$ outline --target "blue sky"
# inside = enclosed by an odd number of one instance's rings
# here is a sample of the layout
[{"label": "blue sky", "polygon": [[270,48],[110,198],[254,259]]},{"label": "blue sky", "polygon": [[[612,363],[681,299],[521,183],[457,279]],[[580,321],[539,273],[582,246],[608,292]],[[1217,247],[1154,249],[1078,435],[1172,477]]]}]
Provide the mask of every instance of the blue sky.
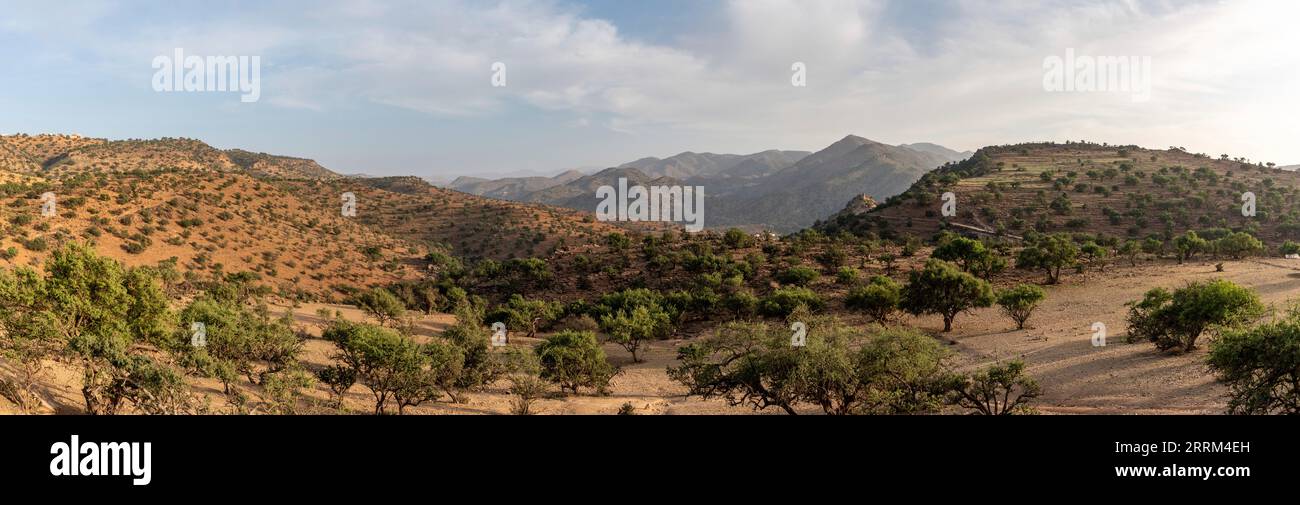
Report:
[{"label": "blue sky", "polygon": [[[1204,1],[778,0],[454,0],[275,2],[146,2],[99,0],[48,2],[0,0],[0,62],[0,133],[63,132],[110,138],[195,137],[222,148],[233,147],[313,158],[340,172],[438,177],[556,171],[574,167],[603,167],[646,156],[668,156],[682,151],[751,152],[772,148],[816,150],[850,133],[892,143],[931,141],[962,149],[1029,140],[1091,140],[1189,149],[1287,164],[1300,162],[1293,119],[1300,113],[1300,37],[1290,24],[1300,16],[1296,2],[1281,0]],[[178,47],[199,56],[260,56],[263,94],[257,103],[242,103],[234,93],[155,93],[152,60]],[[1086,55],[1151,57],[1151,99],[1138,104],[1126,92],[1050,93],[1042,88],[1044,58],[1063,55],[1068,47]],[[808,67],[808,87],[790,86],[790,65],[798,60]],[[492,62],[507,63],[507,87],[490,86]]]}]

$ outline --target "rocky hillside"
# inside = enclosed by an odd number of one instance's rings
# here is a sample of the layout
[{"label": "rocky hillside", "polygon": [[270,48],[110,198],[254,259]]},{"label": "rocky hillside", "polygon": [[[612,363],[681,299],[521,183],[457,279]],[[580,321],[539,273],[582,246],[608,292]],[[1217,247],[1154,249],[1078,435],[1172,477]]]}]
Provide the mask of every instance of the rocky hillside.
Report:
[{"label": "rocky hillside", "polygon": [[[1189,230],[1215,234],[1225,230],[1245,230],[1270,243],[1300,239],[1300,175],[1245,158],[1215,157],[1175,149],[1163,150],[1085,143],[1037,143],[983,148],[972,159],[931,172],[903,193],[866,215],[838,217],[820,225],[824,230],[845,230],[889,236],[908,235],[928,237],[952,223],[1016,236],[1032,230],[1042,232],[1073,231],[1136,238],[1155,236],[1165,239]],[[955,217],[943,217],[943,194],[951,192],[955,198]],[[1242,216],[1247,192],[1255,196],[1255,215]]]}]

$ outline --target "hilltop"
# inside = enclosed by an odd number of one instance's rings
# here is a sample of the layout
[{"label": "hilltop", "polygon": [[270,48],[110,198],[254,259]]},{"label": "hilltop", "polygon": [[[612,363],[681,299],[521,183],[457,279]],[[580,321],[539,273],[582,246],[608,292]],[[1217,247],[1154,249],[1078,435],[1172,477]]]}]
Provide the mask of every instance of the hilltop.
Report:
[{"label": "hilltop", "polygon": [[[1045,232],[1071,231],[1131,238],[1159,237],[1162,241],[1185,232],[1228,229],[1250,232],[1269,244],[1300,238],[1300,174],[1225,155],[1216,158],[1179,149],[1156,150],[1137,147],[1084,143],[1032,143],[982,148],[968,160],[929,173],[911,187],[866,215],[836,217],[817,226],[825,232],[848,231],[881,235],[929,237],[952,224],[987,230],[993,234],[1021,235],[1030,231]],[[956,197],[956,215],[948,219],[942,215],[943,194],[950,192]],[[1243,216],[1244,194],[1251,193],[1257,198],[1254,217]]]},{"label": "hilltop", "polygon": [[[66,135],[0,136],[0,204],[9,209],[0,242],[0,258],[11,264],[37,265],[61,243],[77,240],[93,241],[98,252],[133,266],[164,264],[189,280],[247,271],[287,298],[337,300],[357,289],[427,276],[427,254],[441,250],[469,257],[507,258],[549,254],[558,249],[593,244],[614,228],[575,211],[490,199],[434,187],[415,177],[347,179],[307,159],[238,150],[220,150],[194,139],[108,140]],[[356,217],[341,215],[340,197],[351,190],[360,200]],[[54,194],[56,215],[41,215],[46,192]]]}]

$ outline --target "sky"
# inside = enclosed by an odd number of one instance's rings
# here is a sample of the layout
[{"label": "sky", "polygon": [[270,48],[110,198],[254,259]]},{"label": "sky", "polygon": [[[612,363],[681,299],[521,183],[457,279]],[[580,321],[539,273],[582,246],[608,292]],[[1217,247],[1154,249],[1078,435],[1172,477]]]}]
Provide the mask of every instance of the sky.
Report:
[{"label": "sky", "polygon": [[[647,156],[665,157],[681,152],[751,153],[768,149],[818,150],[851,133],[891,144],[932,141],[960,151],[1017,142],[1083,140],[1189,150],[1287,165],[1300,163],[1300,29],[1300,3],[1289,0],[1186,1],[1100,0],[454,0],[186,1],[162,2],[95,0],[57,2],[0,0],[0,133],[70,133],[115,139],[191,136],[217,146],[312,158],[336,172],[430,177],[515,175],[612,166]],[[156,92],[154,60],[178,48],[196,56],[257,56],[261,61],[260,100],[245,104],[235,92]],[[1083,58],[1132,57],[1150,74],[1148,99],[1128,90],[1054,91],[1044,81],[1049,58],[1065,58],[1068,51]],[[505,86],[494,86],[494,63],[505,64]],[[803,86],[792,85],[794,63],[803,63]]]}]

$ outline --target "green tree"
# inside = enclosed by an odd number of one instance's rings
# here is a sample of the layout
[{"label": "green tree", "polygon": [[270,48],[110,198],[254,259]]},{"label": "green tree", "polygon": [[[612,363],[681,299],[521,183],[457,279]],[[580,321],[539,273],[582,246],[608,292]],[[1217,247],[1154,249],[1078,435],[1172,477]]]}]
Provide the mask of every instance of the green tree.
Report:
[{"label": "green tree", "polygon": [[1288,316],[1279,321],[1250,328],[1237,328],[1226,331],[1212,343],[1208,360],[1209,367],[1231,390],[1227,413],[1248,415],[1263,414],[1300,414],[1300,314],[1293,309]]},{"label": "green tree", "polygon": [[1059,282],[1061,269],[1075,264],[1080,251],[1068,235],[1062,234],[1056,234],[1042,237],[1033,244],[1021,250],[1017,260],[1017,267],[1024,269],[1041,269],[1047,274],[1047,284],[1054,284]]},{"label": "green tree", "polygon": [[614,314],[602,316],[600,323],[601,327],[609,336],[611,341],[617,343],[631,353],[634,362],[641,362],[638,352],[643,345],[650,341],[666,338],[672,332],[672,326],[669,314],[657,305],[646,305],[636,307],[629,312],[623,309]]},{"label": "green tree", "polygon": [[902,287],[891,278],[883,276],[873,276],[866,285],[853,288],[849,291],[845,301],[846,306],[864,313],[877,323],[884,324],[890,320],[898,309],[902,296]]},{"label": "green tree", "polygon": [[1174,239],[1174,247],[1178,254],[1178,259],[1179,265],[1191,259],[1198,253],[1205,251],[1209,248],[1209,242],[1204,239],[1199,237],[1194,231],[1187,231],[1185,234]]},{"label": "green tree", "polygon": [[564,309],[563,304],[556,302],[549,302],[542,300],[529,300],[518,294],[513,294],[505,306],[501,307],[498,312],[487,318],[494,321],[501,320],[512,330],[526,332],[528,338],[533,338],[539,329],[550,327],[563,315]]},{"label": "green tree", "polygon": [[1130,341],[1151,340],[1160,350],[1179,349],[1187,353],[1194,349],[1197,339],[1208,330],[1230,327],[1246,323],[1258,317],[1265,310],[1259,298],[1253,291],[1226,280],[1192,283],[1171,293],[1163,288],[1156,288],[1147,292],[1142,300],[1128,303],[1130,309],[1128,319]]},{"label": "green tree", "polygon": [[922,270],[909,273],[909,282],[903,289],[900,307],[904,310],[915,315],[930,314],[938,314],[943,317],[945,333],[951,331],[953,321],[958,314],[976,308],[990,306],[994,300],[993,290],[989,283],[959,270],[955,265],[941,260],[929,259]]},{"label": "green tree", "polygon": [[454,385],[464,362],[460,349],[448,343],[434,342],[423,346],[391,330],[378,326],[353,323],[338,318],[323,333],[323,338],[334,343],[339,349],[335,359],[352,370],[358,380],[370,390],[375,400],[374,414],[383,414],[390,398],[397,402],[399,415],[404,409],[438,397],[440,388],[448,393]]},{"label": "green tree", "polygon": [[[266,375],[280,372],[295,363],[303,343],[294,330],[292,316],[287,312],[280,318],[271,317],[267,304],[261,303],[252,307],[236,302],[220,299],[205,295],[191,302],[180,314],[180,324],[173,345],[195,355],[190,357],[191,361],[200,364],[196,368],[207,375],[216,377],[223,382],[226,394],[232,394],[231,387],[236,373],[245,375],[252,384],[260,384]],[[194,322],[202,324],[206,335],[206,346],[199,348],[190,347]]]},{"label": "green tree", "polygon": [[1092,241],[1083,244],[1080,250],[1081,255],[1086,258],[1089,265],[1097,265],[1099,271],[1104,271],[1106,259],[1108,255],[1108,250]]},{"label": "green tree", "polygon": [[618,372],[608,361],[594,334],[590,332],[581,332],[566,330],[548,337],[535,347],[535,351],[540,361],[542,378],[555,383],[563,390],[568,390],[575,394],[583,387],[594,389],[599,394],[606,393],[611,380]]},{"label": "green tree", "polygon": [[724,233],[723,242],[729,249],[743,249],[753,246],[753,238],[742,230],[735,228],[730,228]]},{"label": "green tree", "polygon": [[889,329],[874,335],[869,335],[829,317],[820,317],[809,320],[805,347],[792,347],[790,334],[785,328],[764,323],[730,323],[719,328],[715,334],[679,349],[679,365],[668,369],[670,378],[688,387],[688,395],[724,399],[732,406],[747,405],[759,411],[774,406],[791,415],[798,414],[799,405],[813,405],[828,414],[909,414],[935,411],[943,402],[944,361],[949,353],[937,341],[917,332],[903,329]]},{"label": "green tree", "polygon": [[981,241],[959,236],[951,236],[941,242],[932,253],[932,258],[948,261],[958,265],[964,272],[971,272],[976,264],[986,260],[992,254]]},{"label": "green tree", "polygon": [[90,244],[72,242],[53,250],[44,263],[44,276],[26,267],[19,267],[0,278],[0,289],[7,298],[0,302],[0,320],[8,333],[2,341],[5,351],[14,352],[16,344],[26,359],[50,357],[42,353],[56,350],[82,365],[82,394],[89,414],[114,414],[129,406],[146,413],[178,413],[188,408],[190,398],[184,380],[173,368],[133,349],[137,342],[163,343],[176,324],[175,315],[168,309],[166,298],[156,277],[148,269],[129,269],[112,259],[99,256]]},{"label": "green tree", "polygon": [[383,288],[376,288],[356,296],[356,302],[357,306],[373,317],[382,325],[386,326],[400,320],[405,311],[405,306],[400,299],[391,292]]},{"label": "green tree", "polygon": [[1018,330],[1023,330],[1027,321],[1038,306],[1046,297],[1045,291],[1037,286],[1023,284],[997,293],[997,303],[1005,314],[1015,322]]},{"label": "green tree", "polygon": [[973,410],[978,414],[987,415],[1008,415],[1033,413],[1026,403],[1041,395],[1041,388],[1037,382],[1024,374],[1025,365],[1022,361],[1016,360],[1003,364],[990,366],[971,375],[954,374],[949,377],[945,389],[951,392],[950,404]]},{"label": "green tree", "polygon": [[1134,240],[1127,240],[1122,245],[1118,251],[1118,255],[1128,258],[1131,266],[1136,267],[1138,255],[1143,251],[1140,243]]},{"label": "green tree", "polygon": [[781,273],[777,277],[782,284],[804,287],[814,282],[821,276],[816,270],[808,267],[796,266],[788,269]]},{"label": "green tree", "polygon": [[1218,252],[1226,255],[1234,259],[1240,259],[1245,256],[1249,256],[1263,252],[1266,249],[1263,243],[1248,233],[1242,232],[1234,232],[1215,241],[1215,248]]}]

